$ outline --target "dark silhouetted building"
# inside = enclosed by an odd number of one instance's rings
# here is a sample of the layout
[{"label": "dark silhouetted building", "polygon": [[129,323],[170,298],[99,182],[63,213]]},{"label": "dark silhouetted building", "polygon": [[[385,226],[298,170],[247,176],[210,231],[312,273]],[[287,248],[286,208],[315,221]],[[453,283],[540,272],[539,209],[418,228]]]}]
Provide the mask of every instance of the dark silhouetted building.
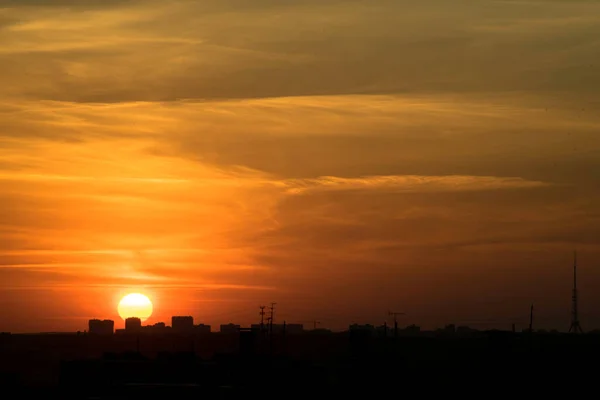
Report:
[{"label": "dark silhouetted building", "polygon": [[194,330],[194,321],[192,316],[172,316],[172,330],[177,333],[192,333]]},{"label": "dark silhouetted building", "polygon": [[373,334],[377,331],[374,325],[368,324],[360,325],[362,324],[353,324],[349,326],[349,331],[352,332],[358,332],[356,331],[364,332],[369,334]]},{"label": "dark silhouetted building", "polygon": [[456,334],[463,336],[470,336],[479,333],[476,329],[471,328],[467,326],[458,326],[456,329]]},{"label": "dark silhouetted building", "polygon": [[128,332],[137,332],[141,331],[142,328],[141,319],[136,317],[130,317],[132,318],[127,318],[125,321],[125,331]]},{"label": "dark silhouetted building", "polygon": [[268,330],[268,324],[251,324],[251,325],[250,329],[254,331],[264,331]]},{"label": "dark silhouetted building", "polygon": [[413,324],[408,326],[399,332],[402,333],[400,334],[411,336],[416,336],[420,334],[421,332],[421,328],[418,326]]},{"label": "dark silhouetted building", "polygon": [[453,335],[454,334],[456,333],[456,326],[453,324],[449,324],[447,325],[446,325],[443,331],[444,333]]},{"label": "dark silhouetted building", "polygon": [[240,353],[245,356],[251,356],[256,354],[257,350],[257,342],[256,344],[257,336],[260,331],[250,329],[240,329],[240,343],[239,341],[240,349]]},{"label": "dark silhouetted building", "polygon": [[193,327],[193,329],[194,333],[199,334],[207,334],[211,333],[211,327],[210,325],[200,324]]},{"label": "dark silhouetted building", "polygon": [[314,335],[329,335],[333,333],[330,329],[322,328],[316,328],[318,329],[313,329],[305,332]]},{"label": "dark silhouetted building", "polygon": [[220,325],[220,332],[228,334],[239,333],[241,327],[238,325],[230,323],[231,324],[224,324]]},{"label": "dark silhouetted building", "polygon": [[156,334],[160,334],[168,332],[169,329],[164,322],[159,322],[152,325],[142,327],[144,331],[150,333]]},{"label": "dark silhouetted building", "polygon": [[[304,332],[304,328],[302,324],[286,324],[285,327],[285,333],[290,334],[300,334]],[[283,326],[280,328],[283,329]]]},{"label": "dark silhouetted building", "polygon": [[112,335],[114,332],[114,321],[110,320],[105,320],[93,319],[89,321],[89,334]]},{"label": "dark silhouetted building", "polygon": [[[273,324],[272,329],[273,333],[278,334],[286,333],[293,334],[304,333],[304,328],[302,324]],[[260,324],[252,324],[251,327],[252,330],[260,330],[261,326]],[[263,329],[269,331],[269,324],[263,325]]]},{"label": "dark silhouetted building", "polygon": [[382,337],[394,336],[394,328],[386,325],[382,325],[375,328],[375,332],[377,336]]}]

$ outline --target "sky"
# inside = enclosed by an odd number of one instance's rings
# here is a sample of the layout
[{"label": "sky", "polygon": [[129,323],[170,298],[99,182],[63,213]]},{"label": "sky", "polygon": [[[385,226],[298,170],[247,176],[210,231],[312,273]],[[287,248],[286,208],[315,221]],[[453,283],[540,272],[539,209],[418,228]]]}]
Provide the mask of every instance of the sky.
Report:
[{"label": "sky", "polygon": [[142,292],[154,302],[154,314],[146,323],[169,322],[172,315],[192,315],[198,323],[258,323],[260,306],[276,302],[275,320],[342,329],[350,323],[389,323],[388,311],[405,312],[399,323],[433,328],[452,323],[483,328],[527,328],[531,303],[535,305],[535,327],[569,329],[573,252],[578,251],[581,325],[586,331],[600,326],[600,2],[577,0],[503,1],[481,0],[302,0],[0,0],[0,331],[24,332],[85,330],[89,318],[111,318],[121,327],[116,304],[125,293]]}]

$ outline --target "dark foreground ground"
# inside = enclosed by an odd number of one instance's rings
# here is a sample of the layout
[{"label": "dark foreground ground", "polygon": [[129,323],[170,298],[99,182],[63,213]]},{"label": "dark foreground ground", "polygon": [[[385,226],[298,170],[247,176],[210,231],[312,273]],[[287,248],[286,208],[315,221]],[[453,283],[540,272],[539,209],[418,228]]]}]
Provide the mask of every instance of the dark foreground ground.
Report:
[{"label": "dark foreground ground", "polygon": [[596,395],[600,386],[597,381],[600,350],[600,335],[535,335],[491,332],[474,336],[374,338],[360,334],[304,335],[268,338],[257,335],[212,335],[200,337],[173,336],[165,337],[103,337],[66,335],[34,336],[5,335],[0,338],[0,383],[8,398],[17,397],[91,399],[136,399],[146,397],[172,399],[203,398],[236,398],[240,396],[267,398],[387,397],[442,396],[481,398],[571,395]]}]

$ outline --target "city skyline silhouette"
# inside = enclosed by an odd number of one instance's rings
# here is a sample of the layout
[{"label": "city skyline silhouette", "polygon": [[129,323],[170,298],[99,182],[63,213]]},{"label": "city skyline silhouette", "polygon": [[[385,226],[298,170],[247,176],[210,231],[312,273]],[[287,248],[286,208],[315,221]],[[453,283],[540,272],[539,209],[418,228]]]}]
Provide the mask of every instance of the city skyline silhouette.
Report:
[{"label": "city skyline silhouette", "polygon": [[140,398],[237,398],[241,396],[319,398],[405,396],[546,396],[568,390],[573,396],[594,389],[583,377],[600,351],[600,2],[587,0],[477,1],[422,0],[0,0],[0,384],[8,396],[93,400]]},{"label": "city skyline silhouette", "polygon": [[[119,311],[126,327],[115,330],[115,321],[95,319],[88,321],[89,333],[99,333],[104,334],[109,333],[135,333],[146,332],[150,333],[183,332],[201,334],[212,333],[211,325],[202,323],[194,326],[194,316],[172,316],[170,326],[161,321],[148,326],[141,324],[149,318],[149,316],[141,318],[135,315],[138,310],[134,308],[127,311]],[[347,330],[360,329],[365,329],[374,333],[383,330],[385,335],[392,334],[397,337],[400,328],[403,332],[421,330],[420,326],[412,324],[399,328],[398,316],[406,316],[406,312],[396,312],[388,311],[388,316],[393,317],[393,325],[389,326],[387,319],[380,325],[370,323],[360,324],[354,322],[350,324]],[[573,286],[571,300],[571,322],[567,333],[584,333],[581,327],[578,314],[577,263],[577,252],[573,251]],[[274,323],[275,307],[276,303],[271,303],[270,313],[265,324],[265,312],[266,306],[259,306],[260,323],[252,323],[249,328],[261,331],[271,331]],[[233,333],[247,328],[233,321],[225,324],[220,324],[219,333]],[[149,306],[152,310],[152,302],[145,296],[137,293],[125,296],[121,301],[119,308],[130,297],[142,298],[142,314],[149,312],[145,309]],[[534,305],[531,304],[528,329],[522,328],[523,331],[535,332],[533,325],[534,319]],[[304,323],[294,324],[293,332],[305,332]],[[458,331],[472,332],[478,330],[466,325],[458,326]],[[321,327],[317,330],[317,324],[322,325],[321,321],[313,320],[313,331],[332,331]],[[285,332],[287,321],[283,321],[283,324],[278,323],[278,330]],[[456,324],[445,324],[444,331],[451,327],[454,331]],[[512,321],[511,330],[516,333],[516,323]],[[551,332],[561,333],[560,329],[552,328]],[[491,327],[486,329],[498,329],[497,322]],[[537,332],[546,332],[546,329],[538,329]],[[523,318],[515,318],[515,320],[521,322]],[[475,323],[480,326],[481,321]],[[97,326],[93,330],[93,324]],[[596,329],[592,332],[600,332]],[[435,331],[442,329],[438,327]]]},{"label": "city skyline silhouette", "polygon": [[[232,321],[221,323],[218,331],[212,330],[212,324],[201,323],[194,326],[194,315],[171,316],[171,325],[167,325],[164,321],[155,322],[151,324],[143,324],[152,317],[153,307],[152,301],[146,296],[140,293],[129,293],[122,298],[118,306],[118,312],[125,326],[121,327],[113,320],[109,319],[93,318],[88,321],[88,329],[82,332],[87,333],[111,334],[116,333],[154,333],[183,332],[200,334],[238,331],[249,328],[269,331],[274,324],[284,330],[289,321],[284,317],[283,323],[275,324],[275,302],[270,303],[270,313],[265,319],[267,306],[259,306],[260,324],[255,321],[247,326]],[[413,322],[404,326],[400,326],[398,319],[407,315],[405,312],[396,312],[388,311],[388,318],[381,325],[375,324],[371,321],[364,323],[351,322],[347,328],[340,331],[350,331],[354,329],[365,329],[375,332],[383,330],[397,336],[399,329],[403,331],[416,329],[420,331],[421,327]],[[573,251],[573,277],[571,303],[571,321],[567,333],[584,333],[579,321],[578,310],[577,269],[577,251]],[[488,330],[509,330],[507,326],[502,327],[497,320],[491,319],[487,321],[468,321],[475,325],[459,324],[458,328],[469,331]],[[294,327],[291,332],[306,332],[310,330],[304,328],[304,323],[313,323],[313,331],[326,331],[331,332],[332,330],[322,326],[323,322],[315,320],[289,324]],[[533,326],[534,318],[534,305],[532,304],[530,310],[528,327],[520,326],[521,331],[534,332]],[[523,317],[513,318],[510,329],[516,333],[517,323],[522,323]],[[561,329],[554,327],[550,329],[537,329],[538,332],[565,332]],[[451,326],[456,328],[456,323],[445,323],[443,330]],[[435,327],[432,331],[439,331],[443,327]],[[186,329],[181,329],[182,321]],[[592,332],[600,332],[597,328]],[[389,318],[393,318],[391,325]],[[78,335],[82,330],[77,330]]]}]

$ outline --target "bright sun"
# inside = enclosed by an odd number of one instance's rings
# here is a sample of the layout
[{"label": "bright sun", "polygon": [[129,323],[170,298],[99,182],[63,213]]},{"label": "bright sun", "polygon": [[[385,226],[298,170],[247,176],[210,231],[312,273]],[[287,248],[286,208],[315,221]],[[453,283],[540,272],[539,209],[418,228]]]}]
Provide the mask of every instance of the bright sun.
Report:
[{"label": "bright sun", "polygon": [[143,321],[147,320],[152,315],[153,309],[152,303],[148,297],[142,294],[136,293],[131,293],[122,298],[118,306],[118,312],[121,318],[126,319],[132,317],[136,317]]}]

